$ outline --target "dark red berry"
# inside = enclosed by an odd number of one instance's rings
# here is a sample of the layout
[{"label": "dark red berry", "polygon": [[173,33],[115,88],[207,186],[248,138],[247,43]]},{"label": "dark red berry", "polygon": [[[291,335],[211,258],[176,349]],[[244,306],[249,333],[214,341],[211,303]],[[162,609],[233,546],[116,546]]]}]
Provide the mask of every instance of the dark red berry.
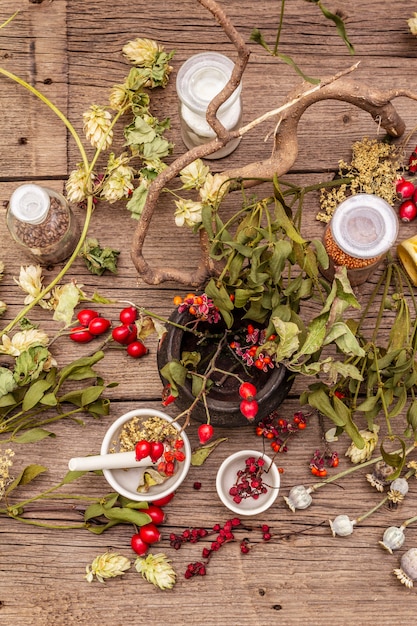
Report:
[{"label": "dark red berry", "polygon": [[139,341],[134,341],[128,345],[127,346],[127,352],[131,357],[135,358],[139,358],[147,354],[148,353],[148,349],[146,347],[143,343],[144,342],[137,340]]},{"label": "dark red berry", "polygon": [[164,506],[170,502],[174,497],[175,496],[175,492],[173,492],[162,498],[152,500],[152,503],[155,505],[160,507]]},{"label": "dark red berry", "polygon": [[151,442],[150,445],[150,449],[149,456],[150,456],[153,463],[155,463],[162,455],[164,451],[164,444],[161,442]]},{"label": "dark red berry", "polygon": [[163,510],[159,507],[153,504],[149,504],[148,509],[147,509],[142,510],[151,517],[153,523],[157,525],[163,523],[165,519],[165,514]]},{"label": "dark red berry", "polygon": [[400,219],[404,222],[409,222],[415,219],[417,215],[417,205],[411,200],[406,200],[399,206],[399,213]]},{"label": "dark red berry", "polygon": [[123,325],[115,327],[112,332],[112,336],[115,341],[123,345],[127,345],[131,343],[136,340],[137,334],[137,328],[135,324],[130,325]]}]

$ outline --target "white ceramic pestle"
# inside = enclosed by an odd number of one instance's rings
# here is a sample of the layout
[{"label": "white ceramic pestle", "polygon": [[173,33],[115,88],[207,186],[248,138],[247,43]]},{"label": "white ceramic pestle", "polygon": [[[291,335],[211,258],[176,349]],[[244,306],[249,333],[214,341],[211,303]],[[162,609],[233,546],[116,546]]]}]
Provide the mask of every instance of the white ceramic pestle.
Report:
[{"label": "white ceramic pestle", "polygon": [[149,466],[154,464],[149,456],[137,462],[135,456],[135,451],[130,451],[128,452],[114,453],[88,456],[84,457],[74,457],[69,460],[68,466],[71,471],[90,471],[106,469],[125,469]]}]

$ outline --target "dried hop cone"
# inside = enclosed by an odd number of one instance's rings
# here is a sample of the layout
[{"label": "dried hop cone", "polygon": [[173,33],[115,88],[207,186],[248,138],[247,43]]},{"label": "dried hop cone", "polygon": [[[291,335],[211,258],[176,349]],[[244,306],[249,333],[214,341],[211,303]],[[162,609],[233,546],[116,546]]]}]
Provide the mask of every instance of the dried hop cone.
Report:
[{"label": "dried hop cone", "polygon": [[142,574],[143,578],[161,589],[171,589],[174,585],[176,581],[176,574],[165,554],[160,553],[155,555],[150,554],[146,557],[138,557],[135,562],[135,567],[138,572]]},{"label": "dried hop cone", "polygon": [[378,430],[376,429],[373,431],[365,430],[361,430],[360,433],[365,443],[364,447],[361,449],[359,448],[352,442],[345,453],[351,460],[355,464],[364,462],[370,459],[378,441]]},{"label": "dried hop cone", "polygon": [[121,575],[131,567],[131,563],[129,559],[116,553],[107,552],[102,555],[96,557],[93,561],[91,565],[86,567],[86,578],[88,582],[92,582],[95,575],[98,581],[103,583],[108,578],[112,578]]}]

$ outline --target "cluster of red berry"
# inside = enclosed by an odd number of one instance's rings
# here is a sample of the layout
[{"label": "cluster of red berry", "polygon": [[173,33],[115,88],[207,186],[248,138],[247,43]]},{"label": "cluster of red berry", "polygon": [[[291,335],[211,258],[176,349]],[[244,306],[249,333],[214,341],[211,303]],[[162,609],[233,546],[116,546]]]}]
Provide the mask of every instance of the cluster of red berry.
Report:
[{"label": "cluster of red berry", "polygon": [[[119,317],[121,324],[114,328],[111,333],[112,339],[118,343],[126,347],[127,354],[134,358],[139,358],[145,355],[148,351],[143,342],[137,339],[137,327],[135,323],[138,318],[138,312],[135,306],[124,307],[120,312]],[[112,324],[110,320],[101,316],[98,312],[90,309],[84,309],[78,312],[77,317],[79,325],[71,329],[69,336],[72,341],[79,343],[87,343],[91,341],[96,337],[102,335],[109,330]]]},{"label": "cluster of red berry", "polygon": [[249,498],[258,499],[260,495],[267,493],[268,487],[263,481],[262,476],[265,470],[264,471],[265,460],[260,456],[257,460],[254,456],[246,458],[245,463],[245,468],[237,471],[236,481],[229,490],[229,495],[231,495],[235,504],[240,504],[245,499]]},{"label": "cluster of red berry", "polygon": [[[396,191],[402,201],[402,202],[399,208],[399,215],[401,220],[405,222],[409,222],[415,219],[417,215],[417,189],[415,184],[410,180],[402,177],[396,181]],[[417,172],[417,145],[409,158],[408,170],[410,174],[415,175]]]},{"label": "cluster of red berry", "polygon": [[310,465],[311,473],[315,476],[322,478],[327,476],[326,464],[329,468],[333,467],[337,467],[339,464],[339,459],[337,451],[331,452],[327,450],[323,453],[317,449],[314,454],[310,461]]},{"label": "cluster of red berry", "polygon": [[[196,543],[214,534],[216,535],[215,539],[211,542],[209,547],[203,547],[201,555],[203,560],[189,563],[184,574],[185,578],[189,579],[197,575],[202,576],[206,575],[207,566],[212,555],[220,550],[222,546],[233,541],[237,541],[234,531],[239,528],[251,531],[254,530],[261,530],[263,541],[269,541],[272,537],[269,526],[265,524],[259,527],[251,528],[243,527],[240,519],[236,517],[226,521],[223,525],[215,524],[209,532],[203,528],[198,528],[186,529],[180,535],[173,533],[170,536],[170,546],[177,550],[185,543]],[[242,554],[247,554],[250,550],[250,546],[248,538],[243,538],[240,542],[240,550]]]},{"label": "cluster of red berry", "polygon": [[138,555],[142,556],[147,553],[150,546],[151,545],[158,542],[161,538],[161,533],[158,527],[161,524],[165,521],[165,513],[162,507],[172,500],[175,494],[173,493],[165,497],[154,501],[148,505],[148,508],[143,508],[142,511],[148,515],[152,521],[140,527],[137,533],[134,534],[131,538],[131,547]]},{"label": "cluster of red berry", "polygon": [[288,451],[287,443],[290,437],[300,430],[304,430],[307,425],[306,417],[300,410],[294,413],[292,422],[279,417],[278,411],[273,411],[262,421],[258,423],[255,431],[258,436],[261,436],[269,440],[271,448],[275,453]]},{"label": "cluster of red berry", "polygon": [[137,442],[135,448],[135,457],[137,462],[149,456],[151,460],[154,464],[159,460],[157,467],[158,471],[166,476],[172,476],[175,472],[176,467],[175,464],[176,461],[182,463],[185,459],[185,455],[182,449],[184,446],[184,442],[180,437],[171,444],[171,442],[167,440],[163,441],[149,441],[144,439]]},{"label": "cluster of red berry", "polygon": [[[273,368],[274,364],[272,358],[267,354],[260,351],[260,347],[265,344],[266,338],[265,330],[257,328],[252,324],[248,324],[246,328],[245,341],[243,345],[237,338],[230,342],[229,347],[249,366],[254,366],[258,369],[266,372],[269,368]],[[268,341],[273,341],[276,337],[276,335],[272,335],[268,337]]]}]

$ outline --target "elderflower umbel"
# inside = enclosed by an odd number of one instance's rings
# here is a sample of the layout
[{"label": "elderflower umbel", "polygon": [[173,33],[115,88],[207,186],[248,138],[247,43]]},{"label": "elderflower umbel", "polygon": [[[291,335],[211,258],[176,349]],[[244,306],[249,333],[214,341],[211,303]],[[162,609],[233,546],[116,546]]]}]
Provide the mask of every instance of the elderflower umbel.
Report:
[{"label": "elderflower umbel", "polygon": [[192,201],[192,200],[181,199],[175,201],[176,209],[174,215],[175,223],[179,228],[185,225],[191,228],[197,224],[201,223],[202,215],[202,203]]},{"label": "elderflower umbel", "polygon": [[88,582],[92,582],[95,574],[98,581],[103,583],[108,578],[112,578],[121,575],[131,567],[131,563],[129,559],[116,553],[107,552],[102,555],[96,557],[91,564],[86,567],[86,575],[85,577]]},{"label": "elderflower umbel", "polygon": [[165,554],[160,553],[155,555],[150,554],[145,557],[138,557],[134,564],[137,572],[141,573],[144,579],[163,590],[172,588],[176,581],[176,574]]},{"label": "elderflower umbel", "polygon": [[86,137],[90,142],[93,147],[105,150],[111,146],[113,138],[113,131],[111,128],[111,113],[102,106],[98,105],[91,105],[87,111],[83,113],[84,131]]},{"label": "elderflower umbel", "polygon": [[10,473],[10,469],[13,463],[12,459],[14,455],[14,451],[8,448],[4,450],[4,453],[0,448],[0,500],[2,499],[5,493],[7,487],[11,480]]}]

